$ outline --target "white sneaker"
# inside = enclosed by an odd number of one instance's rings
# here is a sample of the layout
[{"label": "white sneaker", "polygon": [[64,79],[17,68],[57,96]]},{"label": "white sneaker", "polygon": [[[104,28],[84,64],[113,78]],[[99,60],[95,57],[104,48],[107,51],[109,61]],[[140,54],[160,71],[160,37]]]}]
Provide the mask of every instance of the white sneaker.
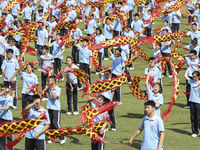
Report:
[{"label": "white sneaker", "polygon": [[100,72],[96,72],[96,75],[100,74],[98,73]]},{"label": "white sneaker", "polygon": [[49,144],[54,143],[50,140],[48,140],[47,143]]},{"label": "white sneaker", "polygon": [[111,131],[116,132],[116,128],[111,128]]},{"label": "white sneaker", "polygon": [[83,89],[83,85],[80,89],[79,86],[77,89],[78,91]]},{"label": "white sneaker", "polygon": [[39,68],[38,67],[37,71],[41,71],[43,69]]},{"label": "white sneaker", "polygon": [[173,75],[170,75],[167,77],[172,78],[173,78]]},{"label": "white sneaker", "polygon": [[13,109],[17,109],[17,107],[16,106],[12,106]]},{"label": "white sneaker", "polygon": [[130,69],[128,66],[127,69]]},{"label": "white sneaker", "polygon": [[184,106],[185,109],[190,109],[190,106]]},{"label": "white sneaker", "polygon": [[193,134],[190,136],[195,137],[199,137],[199,134]]},{"label": "white sneaker", "polygon": [[3,76],[1,75],[0,75],[1,78]]},{"label": "white sneaker", "polygon": [[128,82],[129,85],[131,85],[131,82]]},{"label": "white sneaker", "polygon": [[64,78],[62,78],[61,81],[64,81]]},{"label": "white sneaker", "polygon": [[100,21],[98,24],[99,25],[101,25]]},{"label": "white sneaker", "polygon": [[130,70],[134,70],[134,67],[130,67]]},{"label": "white sneaker", "polygon": [[109,58],[104,58],[104,60],[109,60]]},{"label": "white sneaker", "polygon": [[73,115],[79,115],[79,113],[80,112],[77,111],[73,112]]},{"label": "white sneaker", "polygon": [[87,31],[87,29],[84,29],[84,31]]},{"label": "white sneaker", "polygon": [[43,98],[42,101],[47,101],[49,99],[47,98]]},{"label": "white sneaker", "polygon": [[60,141],[60,144],[64,144],[66,142],[66,138],[64,136],[64,139]]},{"label": "white sneaker", "polygon": [[72,113],[71,112],[67,112],[66,115],[71,115]]},{"label": "white sneaker", "polygon": [[162,77],[166,77],[166,75],[162,75]]}]

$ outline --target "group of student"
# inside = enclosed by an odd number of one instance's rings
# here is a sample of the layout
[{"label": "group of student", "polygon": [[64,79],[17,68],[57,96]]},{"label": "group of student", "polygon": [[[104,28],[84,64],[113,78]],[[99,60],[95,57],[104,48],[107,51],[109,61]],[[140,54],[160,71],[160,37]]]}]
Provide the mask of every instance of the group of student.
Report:
[{"label": "group of student", "polygon": [[[0,77],[4,76],[4,82],[1,86],[0,99],[0,125],[4,122],[11,122],[13,119],[11,109],[17,109],[17,83],[21,81],[16,80],[18,75],[23,79],[22,96],[22,108],[27,112],[22,118],[34,118],[45,112],[47,119],[34,129],[26,133],[25,150],[33,149],[42,150],[46,149],[45,142],[45,131],[48,129],[56,129],[60,128],[60,120],[61,106],[60,102],[61,96],[61,88],[56,85],[57,78],[52,74],[57,75],[59,71],[63,68],[66,73],[62,76],[62,82],[66,76],[67,111],[66,115],[79,115],[78,96],[78,90],[84,89],[81,83],[71,71],[74,68],[83,70],[88,74],[90,83],[92,83],[90,72],[92,68],[92,52],[88,47],[90,41],[85,37],[80,44],[78,41],[83,35],[82,30],[78,27],[73,31],[72,38],[74,43],[71,49],[71,55],[64,58],[65,48],[62,44],[62,36],[68,34],[68,28],[62,29],[57,33],[51,34],[52,30],[62,18],[65,13],[61,9],[56,7],[65,0],[41,0],[37,8],[38,0],[33,0],[27,1],[24,8],[19,4],[15,5],[11,10],[3,11],[6,6],[12,1],[2,0],[0,6],[0,18],[6,22],[5,28],[1,29],[2,33],[0,36]],[[148,0],[143,4],[137,6],[137,13],[133,14],[135,7],[133,0],[122,1],[116,4],[107,3],[105,10],[105,17],[103,21],[103,31],[100,27],[101,23],[95,20],[101,17],[100,8],[95,8],[95,12],[90,16],[90,12],[93,7],[82,7],[86,3],[90,1],[82,0],[68,0],[66,4],[69,10],[68,16],[64,21],[73,21],[74,26],[79,21],[87,20],[84,18],[89,18],[85,23],[85,29],[87,36],[96,35],[92,40],[97,44],[122,35],[126,36],[135,37],[135,33],[139,32],[139,40],[144,36],[151,36],[154,22],[147,23],[151,16],[154,8],[154,1]],[[162,74],[161,62],[156,63],[156,58],[160,56],[170,57],[173,41],[168,41],[155,44],[153,44],[153,57],[149,57],[149,65],[144,72],[147,78],[145,85],[145,93],[148,98],[145,102],[145,115],[140,127],[130,139],[129,144],[144,130],[144,136],[141,149],[162,149],[164,137],[164,127],[162,119],[160,118],[161,112],[160,108],[163,104],[163,89],[162,78],[167,76],[166,69]],[[188,10],[188,21],[191,25],[191,30],[185,34],[190,37],[191,41],[190,45],[183,47],[191,52],[183,56],[188,67],[185,74],[186,82],[186,86],[187,98],[187,104],[184,108],[190,108],[192,131],[192,137],[200,136],[198,134],[200,106],[199,89],[200,80],[199,65],[199,49],[200,37],[199,28],[200,22],[199,1],[195,0],[187,4]],[[38,78],[34,73],[33,63],[24,64],[20,68],[18,63],[20,58],[22,38],[22,34],[18,34],[13,36],[5,36],[4,32],[11,30],[21,29],[23,24],[21,20],[25,22],[36,21],[40,23],[40,27],[36,30],[37,41],[35,45],[39,67],[38,71],[41,71],[41,82],[42,90],[46,89],[43,99],[33,93],[32,87],[39,84]],[[99,66],[103,66],[103,61],[109,60],[109,55],[112,60],[112,66],[104,70],[98,69],[96,73],[99,77],[100,81],[110,80],[126,73],[130,75],[129,70],[134,70],[134,65],[125,66],[125,62],[132,58],[134,54],[129,50],[130,44],[118,47],[100,48],[99,53]],[[158,33],[162,35],[166,35],[170,33],[179,31],[181,22],[181,12],[179,10],[168,13],[161,16],[164,24]],[[88,102],[91,107],[101,107],[106,103],[113,101],[121,102],[121,87],[101,93],[98,97],[89,99]],[[100,121],[105,116],[109,115],[111,122],[111,131],[116,131],[116,121],[114,109],[109,111],[96,117],[94,121]],[[118,19],[112,21],[109,16],[115,11],[121,12],[127,16],[128,26],[122,30],[122,20]],[[104,145],[100,143],[96,143],[92,142],[91,146],[93,150],[100,149],[104,149]],[[0,137],[0,149],[5,150],[6,137]],[[105,133],[108,129],[108,123],[99,131],[99,135],[105,137]],[[169,0],[164,5],[165,10],[176,3],[176,1]],[[167,61],[167,66],[169,73],[169,78],[173,78],[171,65]],[[81,17],[77,16],[75,7],[77,6],[81,8]],[[48,100],[46,107],[48,111],[42,107],[42,100]],[[44,17],[48,10],[48,8],[52,8],[51,15]],[[60,144],[65,144],[66,138],[60,138]],[[63,59],[65,59],[67,66],[62,68]],[[52,75],[48,78],[47,69],[49,68]],[[8,136],[7,142],[13,140],[12,136]],[[94,99],[97,99],[97,104],[92,103]],[[153,85],[149,80],[153,76]],[[131,84],[131,79],[129,78],[127,83]],[[73,97],[73,109],[71,105]],[[53,143],[50,139],[47,143]],[[10,88],[12,94],[9,95]],[[21,70],[25,68],[25,72]],[[25,56],[22,61],[25,61]]]}]

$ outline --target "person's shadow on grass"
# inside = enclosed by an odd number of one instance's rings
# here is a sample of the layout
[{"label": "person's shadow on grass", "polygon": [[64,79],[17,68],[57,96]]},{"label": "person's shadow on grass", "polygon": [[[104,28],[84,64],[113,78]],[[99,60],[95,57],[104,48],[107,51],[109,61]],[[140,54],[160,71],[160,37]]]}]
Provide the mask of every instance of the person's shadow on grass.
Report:
[{"label": "person's shadow on grass", "polygon": [[[133,144],[131,144],[130,147],[135,147],[133,148],[140,149],[141,147],[141,145],[142,141],[140,140],[135,140],[133,141],[137,143]],[[122,141],[119,142],[121,143],[126,143],[124,142],[123,141],[125,140],[126,142],[129,141],[129,139],[123,139],[124,140]]]},{"label": "person's shadow on grass", "polygon": [[187,135],[191,136],[191,132],[188,132],[188,131],[176,128],[165,128],[167,129],[178,133]]},{"label": "person's shadow on grass", "polygon": [[122,115],[119,117],[132,118],[143,118],[144,116],[144,114],[131,113],[127,113],[127,115]]}]

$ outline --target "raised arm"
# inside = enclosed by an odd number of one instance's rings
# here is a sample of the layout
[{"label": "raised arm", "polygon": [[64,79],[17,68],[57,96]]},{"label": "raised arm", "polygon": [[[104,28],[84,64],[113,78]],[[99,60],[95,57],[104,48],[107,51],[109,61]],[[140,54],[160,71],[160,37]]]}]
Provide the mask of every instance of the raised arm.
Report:
[{"label": "raised arm", "polygon": [[185,79],[189,81],[190,79],[188,76],[189,68],[190,70],[191,66],[189,66],[186,71],[184,77],[187,78]]},{"label": "raised arm", "polygon": [[147,93],[150,91],[149,83],[150,70],[149,71],[149,72],[148,72],[145,84],[146,85]]}]

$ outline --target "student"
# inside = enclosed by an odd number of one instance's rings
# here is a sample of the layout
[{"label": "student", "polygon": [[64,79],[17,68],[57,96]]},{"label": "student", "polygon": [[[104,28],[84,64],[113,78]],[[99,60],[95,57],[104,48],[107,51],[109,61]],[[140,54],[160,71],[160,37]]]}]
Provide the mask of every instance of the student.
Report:
[{"label": "student", "polygon": [[[183,59],[184,58],[186,63],[189,68],[190,65],[190,69],[188,71],[188,78],[192,78],[192,74],[194,71],[199,69],[198,65],[199,63],[199,58],[197,56],[197,52],[195,50],[191,50],[190,54],[187,54],[183,55]],[[190,94],[186,94],[187,101],[187,105],[183,108],[189,109],[190,107],[190,101],[189,103]],[[188,80],[186,80],[186,92],[190,92],[191,91],[190,84],[189,85]]]},{"label": "student", "polygon": [[41,60],[40,56],[42,55],[42,46],[47,45],[48,35],[48,33],[46,29],[45,28],[44,22],[43,24],[41,21],[41,26],[36,30],[37,36],[38,37],[37,40],[36,45],[37,43],[37,56],[39,63],[39,70],[40,72],[41,64]]},{"label": "student", "polygon": [[13,58],[18,61],[19,61],[19,50],[15,45],[15,39],[14,38],[10,38],[9,42],[11,43],[7,44],[6,43],[8,42],[5,42],[5,38],[8,36],[5,36],[2,41],[1,43],[5,48],[3,53],[7,52],[6,51],[6,50],[11,49],[13,50]]},{"label": "student", "polygon": [[[151,36],[152,29],[153,27],[152,22],[148,23],[143,26],[147,28],[145,30],[144,33],[146,36]],[[143,18],[145,20],[149,20],[151,16],[151,10],[150,9],[146,11],[144,11],[146,9],[143,9]]]},{"label": "student", "polygon": [[[66,79],[66,87],[67,103],[67,113],[65,114],[70,115],[72,114],[71,99],[72,95],[73,97],[73,108],[74,110],[73,115],[77,115],[79,114],[78,103],[78,94],[77,90],[78,86],[78,82],[77,78],[74,73],[70,72],[66,72],[68,73],[65,73]],[[66,58],[67,66],[65,69],[65,71],[71,70],[73,68],[79,69],[73,62],[73,58],[70,56],[69,56]]]},{"label": "student", "polygon": [[172,31],[173,32],[179,32],[180,28],[180,22],[182,18],[181,15],[180,9],[178,10],[173,11],[172,16],[172,29],[171,27]]},{"label": "student", "polygon": [[[109,48],[109,52],[111,56],[112,62],[112,68],[111,72],[112,74],[112,78],[117,78],[117,76],[124,74],[125,68],[124,61],[122,57],[121,56],[121,50],[122,52],[121,48],[117,48],[115,51],[115,56],[111,51],[112,48]],[[121,87],[120,87],[116,89],[115,90],[113,100],[114,101],[119,101],[117,102],[121,101]]]},{"label": "student", "polygon": [[13,51],[12,49],[8,49],[6,52],[7,57],[3,62],[2,67],[1,65],[2,72],[4,75],[4,83],[8,85],[9,86],[11,86],[12,90],[12,96],[15,97],[14,100],[14,105],[15,109],[17,107],[16,90],[16,82],[17,80],[16,75],[18,71],[19,67],[17,60],[16,61],[13,57]]},{"label": "student", "polygon": [[[38,79],[37,77],[34,73],[34,69],[32,64],[29,63],[26,67],[27,72],[21,72],[20,75],[21,79],[22,77],[23,82],[22,95],[22,110],[29,104],[31,103],[31,99],[30,101],[32,95],[33,95],[32,89],[31,88],[36,85],[40,83],[38,83]],[[26,119],[28,117],[28,113],[26,113],[23,117],[23,119]],[[19,69],[18,72],[20,71]]]},{"label": "student", "polygon": [[153,100],[155,103],[155,108],[154,113],[159,116],[161,115],[160,105],[161,107],[163,104],[163,96],[160,92],[161,89],[160,84],[161,83],[158,83],[154,82],[152,89],[153,87],[153,92],[149,85],[149,77],[151,73],[151,70],[149,70],[146,81],[146,88],[147,90],[148,100]]},{"label": "student", "polygon": [[25,137],[26,137],[25,142],[25,150],[35,150],[33,149],[40,150],[46,150],[46,146],[45,135],[46,130],[48,129],[50,125],[50,121],[48,112],[41,106],[41,100],[39,95],[35,95],[31,96],[30,104],[25,107],[25,111],[29,114],[28,117],[32,119],[32,118],[40,116],[41,114],[45,114],[47,118],[48,119],[45,119],[35,128],[29,131],[27,131]]},{"label": "student", "polygon": [[[123,31],[123,35],[132,37],[133,39],[135,35],[131,28],[131,25],[127,25],[126,29]],[[129,59],[131,59],[133,54],[132,55],[132,51],[129,50],[130,46],[131,45],[127,44],[124,46],[120,46],[122,47],[126,47],[126,48],[129,52]],[[126,68],[132,70],[134,69],[133,63],[131,64]]]},{"label": "student", "polygon": [[[111,80],[111,73],[110,69],[105,69],[107,70],[104,70],[98,73],[100,81],[102,82]],[[114,109],[108,111],[109,115],[109,117],[112,123],[111,126],[111,131],[116,131],[116,122],[115,118]],[[100,94],[104,96],[105,103],[108,103],[112,101],[114,93],[115,92],[110,90],[102,93]],[[104,76],[102,77],[101,75],[103,72]]]},{"label": "student", "polygon": [[43,19],[43,12],[44,11],[40,10],[38,11],[39,15],[36,16],[36,21],[42,19]]},{"label": "student", "polygon": [[97,24],[95,20],[94,21],[94,17],[93,13],[90,17],[89,21],[87,25],[87,36],[89,36],[95,32],[96,32]]},{"label": "student", "polygon": [[[2,43],[2,41],[4,38],[2,34],[0,34],[0,67],[1,67],[5,58],[5,54],[4,47]],[[2,71],[0,68],[0,77],[2,77]],[[5,42],[6,42],[6,41],[5,40]]]},{"label": "student", "polygon": [[168,21],[166,20],[163,21],[163,26],[160,31],[160,34],[163,35],[162,32],[165,28],[166,29],[168,30],[168,33],[172,33],[171,29],[168,25]]},{"label": "student", "polygon": [[11,22],[15,21],[14,20],[14,18],[11,14],[11,10],[6,10],[6,16],[7,14],[6,18],[7,26],[10,26]]},{"label": "student", "polygon": [[[102,35],[102,30],[99,28],[97,28],[96,31],[95,43],[98,44],[101,42],[105,41],[106,39],[104,38],[106,37]],[[103,66],[103,58],[104,48],[101,48],[98,53],[99,59],[99,66]],[[96,73],[98,74],[98,71],[101,69],[98,69]]]},{"label": "student", "polygon": [[[45,18],[44,22],[46,26],[47,24],[48,28],[48,35],[50,40],[51,38],[51,43],[52,43],[56,40],[54,40],[56,37],[56,33],[53,34],[53,37],[51,37],[52,33],[51,35],[52,30],[57,24],[57,18],[53,15],[52,14],[51,21],[49,22],[47,22]],[[53,49],[54,48],[50,47],[50,54],[52,54]]]},{"label": "student", "polygon": [[[48,86],[47,91],[49,96],[46,108],[48,109],[48,111],[50,119],[50,127],[48,128],[53,129],[59,129],[60,127],[60,113],[61,109],[60,102],[61,88],[56,85],[56,80],[55,76],[50,76],[49,79],[49,88]],[[60,144],[64,144],[66,142],[66,138],[64,137],[65,138],[60,138]],[[48,140],[47,143],[52,143],[52,141],[50,140]]]},{"label": "student", "polygon": [[200,75],[199,71],[194,71],[192,74],[192,79],[188,77],[189,69],[190,71],[190,66],[189,66],[186,71],[184,77],[185,75],[186,80],[187,80],[191,87],[189,100],[190,104],[190,113],[191,123],[192,133],[192,137],[196,137],[199,136],[199,132],[198,130],[199,126],[200,110],[200,97],[199,99],[200,91],[200,82],[199,77],[200,79]]},{"label": "student", "polygon": [[[117,20],[113,20],[113,38],[117,37],[115,36],[120,36],[121,35],[122,27],[122,22],[120,18],[115,19]],[[120,12],[118,8],[117,10],[118,14]],[[119,3],[121,3],[120,1]]]},{"label": "student", "polygon": [[159,43],[155,44],[157,45],[153,44],[154,50],[153,51],[153,55],[154,59],[155,59],[161,56],[161,43]]},{"label": "student", "polygon": [[79,68],[86,72],[89,76],[90,84],[91,82],[90,70],[92,69],[92,51],[88,49],[88,41],[89,43],[88,39],[83,39],[81,45],[78,45],[77,43],[77,39],[75,42],[75,46],[78,47],[80,54],[80,64]]},{"label": "student", "polygon": [[185,36],[189,36],[191,41],[195,38],[197,38],[197,39],[198,43],[197,41],[199,47],[200,45],[200,31],[198,31],[198,28],[196,23],[193,23],[192,26],[192,31],[187,32]]},{"label": "student", "polygon": [[149,149],[156,150],[161,150],[163,149],[164,133],[164,125],[162,120],[159,116],[154,113],[155,107],[155,103],[156,102],[148,100],[150,101],[145,102],[145,111],[147,115],[143,117],[143,120],[140,126],[140,127],[134,134],[129,141],[128,144],[132,144],[133,140],[144,130],[143,139],[141,147],[141,150],[145,150]]},{"label": "student", "polygon": [[[106,41],[110,39],[112,39],[112,37],[113,25],[111,24],[111,20],[110,17],[109,19],[107,15],[104,19],[103,23],[104,33],[105,34],[103,34],[106,40]],[[108,55],[108,48],[105,48],[104,51],[104,56],[105,56],[104,60],[109,60]]]},{"label": "student", "polygon": [[[74,61],[74,64],[79,64],[79,51],[77,47],[73,45],[72,50],[72,57]],[[72,36],[74,43],[76,40],[80,40],[78,39],[83,36],[81,29],[78,27],[75,29],[74,30]],[[73,24],[76,25],[76,23],[74,20]]]},{"label": "student", "polygon": [[[135,15],[135,20],[133,20],[131,24],[131,28],[132,28],[134,32],[138,32],[141,33],[142,32],[144,27],[144,23],[139,19],[139,15],[137,12]],[[142,35],[143,34],[139,34],[139,39]]]},{"label": "student", "polygon": [[[171,52],[171,41],[167,41],[165,42],[161,42],[161,53],[163,57],[167,57],[170,56]],[[171,78],[173,77],[172,72],[171,66],[170,62],[167,62],[167,64],[169,75],[168,77]],[[166,28],[165,30],[164,28],[163,33],[164,36],[168,34],[168,30]],[[165,70],[163,74],[162,73],[162,77],[165,77],[166,75],[166,67],[165,65]]]},{"label": "student", "polygon": [[164,13],[164,16],[161,16],[162,20],[163,18],[163,24],[165,20],[168,22],[168,26],[171,30],[172,23],[172,19],[171,16],[169,16],[168,12]]},{"label": "student", "polygon": [[[2,86],[1,84],[0,100],[0,124],[3,124],[3,122],[11,122],[13,120],[11,108],[13,107],[13,100],[12,96],[9,95],[9,86],[5,84],[3,84]],[[6,150],[6,146],[5,148],[6,142],[6,137],[2,136],[1,138],[0,136],[0,149],[2,150]],[[11,135],[7,137],[7,143],[13,140],[13,135]],[[13,148],[11,149],[13,150]]]},{"label": "student", "polygon": [[133,13],[135,8],[135,4],[133,0],[127,0],[127,5],[129,10],[129,14],[128,25],[129,23],[130,25],[133,20]]},{"label": "student", "polygon": [[[145,68],[145,75],[149,75],[148,74],[150,70],[151,75],[150,73],[150,76],[154,77],[154,81],[152,82],[160,84],[161,82],[160,83],[161,79],[161,72],[158,68],[157,66],[156,68],[154,61],[155,61],[154,57],[150,57],[148,61],[149,65],[149,67]],[[153,88],[149,83],[149,86],[150,90],[153,90]]]},{"label": "student", "polygon": [[[60,71],[62,67],[63,54],[65,50],[64,44],[63,46],[62,43],[61,34],[59,33],[58,32],[56,36],[57,38],[52,44],[51,42],[51,38],[49,41],[49,47],[53,47],[53,52],[52,52],[54,60],[54,74],[58,75],[57,74],[59,73],[57,72]],[[64,78],[61,79],[64,80]]]},{"label": "student", "polygon": [[[53,68],[54,59],[52,55],[50,53],[49,55],[48,48],[47,46],[43,46],[42,49],[42,55],[40,56],[42,63],[42,68],[45,68],[41,70],[42,87],[42,90],[44,90],[46,86],[46,82],[48,75],[47,73],[44,69],[45,69],[48,68],[46,67],[51,67]],[[45,92],[44,97],[42,100],[48,100],[46,93]],[[51,70],[51,75],[52,73],[52,68]]]},{"label": "student", "polygon": [[[24,13],[24,19],[25,23],[28,23],[30,20],[31,22],[32,10],[29,6],[29,2],[26,2],[25,4],[25,8],[21,11],[23,12],[20,12],[17,14],[21,13],[20,14]],[[18,16],[19,15],[17,15],[17,16]]]},{"label": "student", "polygon": [[195,8],[195,5],[196,1],[192,1],[188,3],[187,6],[189,8],[187,8],[189,16],[188,14],[188,22],[189,24],[192,20],[191,21],[191,16],[194,12]]},{"label": "student", "polygon": [[[105,103],[104,97],[105,96],[101,95],[96,98],[98,99],[94,98],[88,99],[88,102],[91,108],[97,108],[95,107],[101,108]],[[96,142],[92,142],[91,141],[91,146],[92,150],[104,150],[104,144],[100,143],[102,142],[94,143]],[[103,120],[103,118],[108,116],[108,112],[107,111],[103,113],[98,115],[98,116],[95,117],[93,121],[95,122],[99,122],[99,121]],[[100,130],[98,134],[102,137],[105,138],[106,134],[106,131],[107,121]],[[97,100],[97,104],[96,106],[93,102],[93,100]],[[90,140],[92,141],[94,139]]]},{"label": "student", "polygon": [[190,42],[192,43],[184,47],[186,49],[190,51],[191,53],[191,50],[195,50],[197,53],[198,58],[200,56],[199,53],[200,48],[199,47],[197,44],[198,40],[197,42],[197,38],[195,38]]}]

